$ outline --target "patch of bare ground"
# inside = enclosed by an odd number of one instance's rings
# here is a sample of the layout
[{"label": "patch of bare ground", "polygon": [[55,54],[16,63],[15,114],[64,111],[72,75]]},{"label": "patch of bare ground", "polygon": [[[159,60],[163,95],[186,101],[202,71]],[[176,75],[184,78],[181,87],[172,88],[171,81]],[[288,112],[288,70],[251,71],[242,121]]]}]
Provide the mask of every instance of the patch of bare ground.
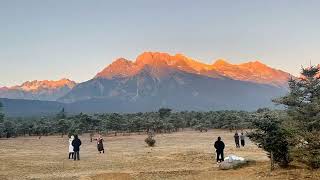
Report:
[{"label": "patch of bare ground", "polygon": [[[106,154],[99,154],[96,149],[96,142],[90,142],[89,135],[84,135],[80,136],[83,143],[80,153],[81,161],[75,161],[67,159],[68,153],[68,137],[62,138],[58,136],[50,136],[39,139],[36,137],[22,137],[6,140],[0,140],[0,179],[64,179],[68,180],[75,179],[89,180],[112,179],[126,180],[137,179],[155,180],[160,179],[226,179],[230,180],[237,179],[303,179],[320,179],[320,172],[309,170],[304,167],[298,166],[293,166],[288,169],[277,169],[270,174],[268,158],[265,153],[249,141],[245,148],[235,149],[232,132],[220,130],[212,130],[206,133],[202,133],[194,131],[185,131],[176,133],[156,135],[156,147],[149,148],[144,141],[147,135],[139,135],[108,137],[104,137]],[[215,160],[215,152],[213,147],[213,143],[219,135],[221,136],[226,145],[225,155],[234,154],[255,161],[247,166],[234,170],[223,171],[218,169]]]}]

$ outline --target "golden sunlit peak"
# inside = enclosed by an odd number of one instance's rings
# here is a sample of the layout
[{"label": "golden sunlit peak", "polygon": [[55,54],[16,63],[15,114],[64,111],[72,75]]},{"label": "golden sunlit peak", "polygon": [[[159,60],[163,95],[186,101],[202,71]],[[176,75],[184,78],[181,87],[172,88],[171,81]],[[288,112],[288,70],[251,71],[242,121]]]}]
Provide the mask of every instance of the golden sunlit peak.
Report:
[{"label": "golden sunlit peak", "polygon": [[219,59],[215,61],[213,65],[216,66],[227,65],[231,63],[229,63],[224,59]]},{"label": "golden sunlit peak", "polygon": [[177,57],[188,58],[188,57],[181,53],[176,53],[175,56]]},{"label": "golden sunlit peak", "polygon": [[262,66],[260,67],[264,66],[262,67],[268,66],[266,65],[260,61],[258,60],[254,60],[256,61],[251,61],[246,63],[240,64],[243,65],[257,66]]},{"label": "golden sunlit peak", "polygon": [[257,60],[253,61],[248,62],[250,63],[257,64],[263,64],[264,65],[261,61]]},{"label": "golden sunlit peak", "polygon": [[145,52],[144,52],[139,55],[138,55],[137,59],[138,59],[142,57],[147,57],[162,56],[170,56],[170,54],[163,52],[157,52],[147,51]]},{"label": "golden sunlit peak", "polygon": [[164,59],[172,57],[167,53],[159,52],[143,52],[143,53],[139,55],[136,59],[136,63],[139,64],[148,64],[152,62],[154,62],[158,60],[164,60]]},{"label": "golden sunlit peak", "polygon": [[185,55],[181,53],[178,53],[173,56],[179,59],[187,60],[191,61],[189,60],[193,61],[197,61],[198,63],[198,60],[196,59],[194,59]]},{"label": "golden sunlit peak", "polygon": [[120,58],[119,58],[112,62],[113,66],[115,64],[122,64],[127,63],[131,63],[131,61],[126,59],[122,57]]},{"label": "golden sunlit peak", "polygon": [[73,88],[76,84],[77,83],[66,78],[63,78],[59,80],[39,80],[27,81],[23,83],[20,85],[13,86],[8,89],[20,89],[26,91],[36,91],[40,89],[46,88],[47,89],[54,89],[63,87],[67,86],[71,88]]}]

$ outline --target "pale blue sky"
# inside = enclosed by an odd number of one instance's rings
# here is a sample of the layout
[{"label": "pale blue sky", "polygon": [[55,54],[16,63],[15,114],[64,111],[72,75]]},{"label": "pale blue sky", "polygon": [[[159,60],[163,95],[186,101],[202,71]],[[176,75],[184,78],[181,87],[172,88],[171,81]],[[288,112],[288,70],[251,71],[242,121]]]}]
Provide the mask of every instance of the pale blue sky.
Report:
[{"label": "pale blue sky", "polygon": [[232,63],[239,63],[258,59],[271,66],[297,75],[301,65],[308,65],[310,58],[313,63],[320,63],[320,1],[302,0],[235,0],[231,1],[223,0],[194,1],[182,0],[116,0],[112,1],[82,0],[0,0],[0,86],[11,86],[27,80],[58,79],[65,77],[80,82],[91,78],[108,64],[118,57],[133,59],[144,51],[157,51],[174,53],[182,53],[190,57],[196,58],[208,63],[220,58],[226,59]]}]

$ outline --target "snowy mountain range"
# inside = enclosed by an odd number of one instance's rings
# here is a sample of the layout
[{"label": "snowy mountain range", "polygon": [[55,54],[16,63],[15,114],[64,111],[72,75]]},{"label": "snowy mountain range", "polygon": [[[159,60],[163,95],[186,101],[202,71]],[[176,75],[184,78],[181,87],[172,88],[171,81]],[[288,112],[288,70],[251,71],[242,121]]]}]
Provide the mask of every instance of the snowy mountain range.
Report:
[{"label": "snowy mountain range", "polygon": [[283,71],[272,68],[256,60],[251,62],[240,64],[231,64],[224,60],[218,60],[211,64],[205,64],[198,60],[190,58],[181,54],[171,55],[167,53],[153,52],[144,52],[134,60],[130,60],[123,58],[119,58],[99,72],[90,80],[77,84],[73,81],[67,79],[63,79],[56,81],[33,81],[24,83],[18,86],[0,88],[0,98],[35,100],[43,100],[56,101],[60,103],[71,111],[78,112],[125,112],[148,111],[156,110],[161,107],[168,107],[179,110],[202,110],[235,109],[249,110],[272,105],[271,99],[282,95],[287,92],[287,82],[291,75]]}]

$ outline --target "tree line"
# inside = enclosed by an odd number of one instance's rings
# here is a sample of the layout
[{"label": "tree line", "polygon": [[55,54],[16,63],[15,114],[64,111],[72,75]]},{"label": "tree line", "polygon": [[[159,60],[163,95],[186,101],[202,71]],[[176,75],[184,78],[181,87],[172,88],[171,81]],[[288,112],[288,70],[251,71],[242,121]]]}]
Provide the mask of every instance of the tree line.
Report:
[{"label": "tree line", "polygon": [[133,113],[126,114],[118,113],[110,113],[89,115],[89,114],[82,113],[75,115],[69,115],[62,109],[56,116],[42,117],[31,117],[4,118],[3,113],[0,117],[0,137],[5,138],[20,136],[41,136],[57,134],[66,135],[73,134],[92,133],[96,132],[103,133],[112,133],[116,136],[120,133],[139,133],[152,131],[156,133],[167,133],[180,131],[187,127],[202,132],[215,128],[230,129],[228,130],[250,128],[253,121],[257,116],[257,112],[235,111],[216,111],[202,112],[190,111],[174,112],[170,109],[166,108],[160,108],[157,112]]}]

